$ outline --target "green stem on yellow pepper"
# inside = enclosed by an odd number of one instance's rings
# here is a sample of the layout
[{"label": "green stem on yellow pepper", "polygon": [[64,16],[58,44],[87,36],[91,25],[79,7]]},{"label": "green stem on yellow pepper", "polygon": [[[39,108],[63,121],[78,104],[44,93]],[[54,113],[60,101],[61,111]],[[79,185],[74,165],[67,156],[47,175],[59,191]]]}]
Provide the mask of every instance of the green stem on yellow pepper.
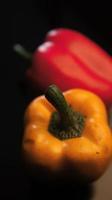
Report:
[{"label": "green stem on yellow pepper", "polygon": [[75,137],[79,137],[81,134],[84,127],[84,116],[80,113],[75,111],[70,107],[65,99],[64,95],[62,93],[59,88],[55,85],[50,85],[52,86],[49,86],[45,94],[45,96],[50,103],[55,107],[57,111],[52,114],[51,119],[49,126],[49,131],[59,138],[62,139],[66,139]]}]

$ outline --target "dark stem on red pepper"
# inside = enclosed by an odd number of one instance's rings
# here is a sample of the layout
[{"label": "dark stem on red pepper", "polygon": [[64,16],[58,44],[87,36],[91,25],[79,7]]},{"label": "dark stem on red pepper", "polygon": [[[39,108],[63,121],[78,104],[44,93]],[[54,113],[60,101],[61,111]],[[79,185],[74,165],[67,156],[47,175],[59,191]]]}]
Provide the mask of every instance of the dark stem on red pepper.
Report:
[{"label": "dark stem on red pepper", "polygon": [[13,47],[14,51],[21,56],[26,59],[32,61],[32,53],[28,52],[24,47],[19,44],[15,44]]},{"label": "dark stem on red pepper", "polygon": [[75,137],[77,137],[81,136],[82,131],[84,127],[84,116],[79,112],[74,111],[68,104],[64,96],[57,86],[53,85],[51,85],[50,87],[49,85],[47,92],[46,90],[45,96],[50,103],[55,107],[57,111],[52,114],[50,122],[49,127],[48,126],[49,131],[57,137],[61,139],[67,139]]}]

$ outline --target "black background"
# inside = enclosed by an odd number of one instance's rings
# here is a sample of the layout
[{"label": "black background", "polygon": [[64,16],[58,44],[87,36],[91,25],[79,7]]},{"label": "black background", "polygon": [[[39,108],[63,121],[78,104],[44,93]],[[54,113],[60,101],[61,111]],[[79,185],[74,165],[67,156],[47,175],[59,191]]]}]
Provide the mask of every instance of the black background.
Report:
[{"label": "black background", "polygon": [[[0,66],[3,72],[1,75],[1,85],[3,88],[1,91],[1,113],[2,119],[1,123],[0,156],[0,176],[1,188],[0,193],[1,199],[5,198],[18,199],[34,199],[35,193],[38,199],[39,194],[44,195],[46,192],[46,197],[53,198],[50,194],[50,188],[43,187],[43,193],[41,194],[42,189],[41,186],[32,183],[25,174],[21,162],[21,153],[20,151],[23,127],[23,117],[25,109],[28,104],[35,96],[39,95],[39,93],[32,93],[22,82],[25,78],[25,70],[27,69],[28,63],[20,58],[13,52],[12,48],[15,43],[20,43],[28,49],[33,52],[37,46],[43,42],[44,36],[50,29],[61,27],[76,29],[84,33],[102,46],[107,51],[112,55],[112,16],[111,7],[106,1],[99,5],[93,1],[88,3],[84,1],[72,1],[70,0],[65,2],[60,0],[48,1],[41,0],[37,1],[25,1],[17,1],[6,6],[3,16],[5,30],[4,33],[3,38],[5,49],[3,57],[5,65]],[[52,188],[55,193],[61,197],[67,197],[71,198],[72,194],[77,199],[91,199],[89,191],[88,193],[89,187],[78,192],[73,187],[68,189],[68,193],[64,192],[63,186],[59,191]],[[6,57],[6,51],[8,54]]]}]

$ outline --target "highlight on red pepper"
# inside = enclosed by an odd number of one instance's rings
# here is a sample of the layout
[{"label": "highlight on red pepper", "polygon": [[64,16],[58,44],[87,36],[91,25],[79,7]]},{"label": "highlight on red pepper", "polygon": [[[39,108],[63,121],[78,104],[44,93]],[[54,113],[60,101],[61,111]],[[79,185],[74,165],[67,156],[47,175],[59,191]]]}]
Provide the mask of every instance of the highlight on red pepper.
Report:
[{"label": "highlight on red pepper", "polygon": [[105,103],[110,104],[112,101],[112,60],[110,55],[97,44],[89,38],[83,34],[77,31],[63,28],[58,28],[60,29],[55,29],[50,31],[46,34],[44,42],[39,46],[37,48],[32,55],[27,53],[20,45],[15,45],[15,50],[22,54],[27,58],[32,59],[32,63],[31,67],[27,70],[26,74],[28,78],[36,89],[39,87],[44,90],[51,84],[56,84],[63,91],[73,88],[79,88],[86,89],[95,93],[100,96]]}]

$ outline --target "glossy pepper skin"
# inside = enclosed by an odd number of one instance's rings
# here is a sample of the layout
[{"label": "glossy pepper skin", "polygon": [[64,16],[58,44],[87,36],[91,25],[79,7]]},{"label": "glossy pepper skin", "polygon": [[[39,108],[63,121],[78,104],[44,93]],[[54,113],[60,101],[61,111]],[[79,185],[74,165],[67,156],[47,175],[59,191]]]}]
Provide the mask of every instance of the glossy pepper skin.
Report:
[{"label": "glossy pepper skin", "polygon": [[[96,95],[91,92],[81,89],[72,89],[63,93],[64,96],[67,102],[73,110],[82,114],[85,118],[84,126],[81,131],[81,135],[72,137],[67,139],[60,139],[55,135],[50,132],[48,128],[51,120],[52,114],[56,111],[54,107],[45,97],[46,96],[41,96],[33,100],[28,107],[25,113],[25,124],[23,140],[22,145],[22,150],[24,159],[27,164],[33,166],[37,169],[39,168],[44,171],[40,172],[41,176],[47,173],[48,177],[53,176],[50,178],[60,178],[67,180],[72,179],[83,182],[90,182],[98,179],[105,171],[110,163],[112,159],[112,138],[110,129],[108,123],[106,109],[104,104],[100,98]],[[61,124],[63,124],[63,120],[62,118]],[[68,135],[68,129],[66,133]]]},{"label": "glossy pepper skin", "polygon": [[55,84],[62,89],[61,90],[65,91],[72,88],[79,88],[86,89],[95,93],[101,97],[105,102],[105,103],[110,104],[112,101],[112,61],[111,56],[107,53],[99,46],[94,42],[83,34],[77,31],[63,28],[59,28],[51,31],[46,34],[45,40],[42,45],[38,46],[33,55],[32,66],[27,72],[27,76],[33,84],[35,88],[40,87],[45,90],[50,84]]}]

